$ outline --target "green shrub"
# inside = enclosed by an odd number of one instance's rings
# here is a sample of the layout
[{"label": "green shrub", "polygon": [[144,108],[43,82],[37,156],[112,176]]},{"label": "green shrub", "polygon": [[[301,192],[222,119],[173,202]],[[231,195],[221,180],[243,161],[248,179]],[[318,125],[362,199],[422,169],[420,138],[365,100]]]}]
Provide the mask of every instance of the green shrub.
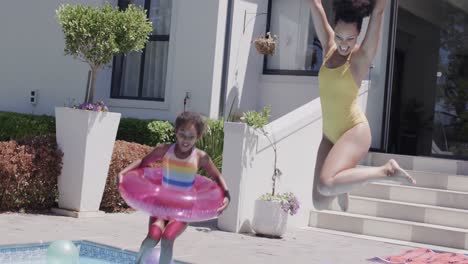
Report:
[{"label": "green shrub", "polygon": [[[204,151],[209,154],[213,162],[220,171],[222,170],[222,159],[224,139],[224,121],[221,119],[207,119],[207,127],[205,132],[203,136],[197,141],[196,146],[200,149]],[[206,172],[200,170],[200,174],[206,175]]]},{"label": "green shrub", "polygon": [[151,121],[147,126],[147,127],[150,132],[150,140],[147,145],[155,146],[155,145],[163,143],[171,143],[175,142],[175,138],[174,127],[170,122],[166,121]]},{"label": "green shrub", "polygon": [[151,140],[151,134],[148,128],[148,125],[151,120],[144,120],[132,118],[121,118],[117,134],[117,140],[121,140],[129,142],[134,142],[136,143],[149,145],[149,143]]},{"label": "green shrub", "polygon": [[[0,112],[0,141],[19,140],[30,137],[35,136],[51,134],[55,134],[55,116],[25,114],[9,112]],[[116,139],[152,146],[162,143],[168,143],[175,142],[175,138],[173,125],[167,121],[147,120],[132,118],[121,118]]]},{"label": "green shrub", "polygon": [[255,128],[253,129],[258,129],[262,130],[264,126],[268,124],[268,120],[270,116],[271,111],[271,107],[268,106],[263,108],[262,112],[252,111],[245,112],[241,118],[241,120],[246,122],[248,126]]},{"label": "green shrub", "polygon": [[175,142],[175,138],[173,126],[172,124],[166,121],[150,120],[146,120],[131,118],[122,118],[119,125],[117,136],[117,140],[121,140],[129,142],[133,142],[146,145],[153,146],[162,143],[166,143]]},{"label": "green shrub", "polygon": [[34,115],[17,113],[5,112],[0,112],[0,141],[19,140],[29,137],[34,136],[44,135],[51,134],[55,134],[55,118],[50,116],[42,115]]}]

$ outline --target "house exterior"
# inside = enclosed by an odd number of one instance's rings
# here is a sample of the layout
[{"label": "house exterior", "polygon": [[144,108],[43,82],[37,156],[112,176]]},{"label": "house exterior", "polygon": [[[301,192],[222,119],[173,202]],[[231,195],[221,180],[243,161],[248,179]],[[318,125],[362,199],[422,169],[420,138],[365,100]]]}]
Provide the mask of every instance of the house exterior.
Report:
[{"label": "house exterior", "polygon": [[[258,109],[271,104],[273,120],[318,97],[317,75],[321,60],[321,48],[315,36],[306,0],[246,0],[200,1],[112,0],[112,4],[123,7],[130,2],[145,6],[155,29],[144,52],[117,57],[99,73],[96,98],[108,103],[112,111],[121,112],[123,116],[172,120],[184,109],[184,99],[188,98],[185,108],[212,117],[227,115],[232,109],[241,111]],[[362,103],[371,124],[373,136],[372,147],[377,150],[413,155],[452,154],[456,156],[466,156],[466,138],[455,131],[466,132],[466,118],[459,118],[467,113],[462,101],[466,99],[462,76],[466,75],[466,33],[458,32],[457,26],[465,27],[467,4],[460,0],[432,0],[428,2],[403,0],[396,7],[396,1],[390,1],[386,13],[379,50],[367,79],[362,86],[366,99]],[[84,0],[68,1],[63,0],[40,3],[33,1],[12,2],[1,11],[2,35],[0,74],[1,85],[0,110],[54,115],[54,106],[78,104],[83,100],[87,77],[87,65],[63,54],[64,42],[60,27],[56,21],[55,11],[61,3],[103,4],[104,0]],[[279,46],[276,54],[265,59],[252,48],[251,40],[269,30],[279,36]],[[332,22],[331,1],[323,0]],[[35,103],[30,103],[30,94],[35,91]],[[442,94],[450,89],[450,95]]]},{"label": "house exterior", "polygon": [[[146,7],[155,29],[144,52],[131,54],[125,58],[116,57],[113,62],[99,72],[95,99],[106,101],[112,111],[119,112],[128,117],[174,120],[177,113],[184,110],[184,97],[190,96],[186,109],[198,111],[210,117],[218,117],[222,65],[225,34],[226,8],[227,1],[149,1],[131,1]],[[76,3],[98,5],[106,2],[101,0],[89,0],[67,1],[47,1],[42,3],[31,1],[11,2],[1,12],[1,32],[5,37],[0,50],[2,61],[0,68],[1,89],[0,110],[53,115],[55,106],[79,104],[84,98],[88,72],[88,65],[68,56],[64,56],[64,38],[54,12],[63,3]],[[35,105],[30,103],[30,91],[38,91]],[[112,0],[110,4],[124,6],[130,1]]]},{"label": "house exterior", "polygon": [[[290,219],[290,226],[309,226],[315,156],[321,137],[321,118],[317,76],[322,60],[322,49],[315,36],[307,0],[111,0],[112,4],[124,7],[130,1],[146,7],[155,29],[144,52],[114,58],[113,62],[99,73],[96,98],[106,101],[112,111],[121,112],[124,117],[153,118],[173,121],[178,113],[185,109],[199,112],[210,117],[223,117],[249,110],[260,110],[267,105],[272,106],[272,121],[268,127],[278,145],[278,161],[284,175],[279,184],[280,191],[294,191],[302,201],[303,211]],[[372,151],[412,156],[438,157],[446,160],[458,159],[466,162],[455,164],[455,173],[464,172],[468,155],[468,2],[464,0],[390,0],[384,16],[381,39],[376,57],[359,91],[359,104],[367,115],[372,131]],[[79,103],[84,97],[88,66],[63,55],[64,40],[53,13],[62,2],[102,5],[103,0],[45,1],[24,1],[10,1],[0,12],[0,34],[2,38],[0,49],[0,110],[40,114],[54,114],[54,107]],[[269,190],[272,151],[268,141],[240,124],[226,123],[226,133],[223,171],[237,198],[220,220],[220,228],[237,232],[248,230],[253,210],[253,202],[260,194]],[[279,38],[276,54],[265,58],[254,49],[251,41],[268,30]],[[323,0],[324,6],[332,22],[331,0]],[[30,91],[37,91],[37,102],[31,105],[30,101]],[[250,137],[257,137],[257,145],[251,146]]]}]

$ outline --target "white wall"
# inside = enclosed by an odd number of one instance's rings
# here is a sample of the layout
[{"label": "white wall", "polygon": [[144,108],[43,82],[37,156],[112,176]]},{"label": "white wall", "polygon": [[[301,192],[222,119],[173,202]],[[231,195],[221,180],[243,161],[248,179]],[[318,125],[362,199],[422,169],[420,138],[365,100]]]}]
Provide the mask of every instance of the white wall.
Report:
[{"label": "white wall", "polygon": [[[225,132],[223,156],[223,175],[230,190],[232,199],[229,207],[221,216],[217,222],[220,229],[233,232],[250,232],[254,211],[254,202],[260,195],[271,191],[271,178],[273,171],[274,152],[267,139],[262,135],[252,130],[242,123],[226,123],[224,128]],[[308,225],[309,213],[312,208],[312,193],[316,155],[322,136],[322,123],[320,102],[318,98],[303,105],[270,123],[266,128],[271,134],[277,145],[278,159],[278,167],[283,173],[277,185],[278,192],[282,193],[292,191],[298,198],[302,206],[296,216],[289,216],[288,227],[304,227]],[[360,91],[358,101],[361,107],[366,108],[367,91],[364,86]]]},{"label": "white wall", "polygon": [[261,81],[259,88],[260,92],[259,101],[259,105],[264,106],[271,105],[271,120],[274,120],[315,99],[319,97],[318,82],[318,78],[309,76],[263,75]]},{"label": "white wall", "polygon": [[[273,170],[273,162],[274,158],[273,149],[268,145],[268,141],[262,135],[255,132],[244,124],[238,123],[226,123],[225,130],[223,161],[223,175],[230,190],[232,199],[230,206],[219,218],[218,225],[220,229],[232,232],[251,232],[251,222],[253,218],[255,200],[261,195],[271,191],[271,178]],[[321,128],[320,105],[318,101],[313,101],[289,114],[287,119],[278,120],[268,125],[268,129],[272,134],[277,143],[278,153],[278,167],[282,170],[283,174],[276,187],[279,193],[291,191],[298,197],[301,207],[297,215],[288,217],[288,227],[306,227],[308,222],[308,214],[312,206],[313,167],[315,162],[315,156],[321,137]]]},{"label": "white wall", "polygon": [[[79,2],[89,4],[99,4],[103,0],[49,0],[45,1],[27,0],[21,1],[5,1],[0,9],[0,34],[1,38],[0,45],[0,111],[10,111],[27,113],[48,114],[53,114],[54,106],[62,106],[74,98],[80,102],[84,97],[88,68],[87,64],[79,62],[68,56],[64,56],[64,39],[54,11],[64,2],[73,3]],[[38,89],[38,99],[37,104],[34,108],[29,102],[29,94],[32,89]]]},{"label": "white wall", "polygon": [[[233,13],[233,21],[231,33],[230,54],[228,77],[225,104],[225,115],[227,116],[231,107],[234,102],[234,110],[238,109],[238,111],[257,110],[259,94],[258,88],[263,68],[263,56],[259,54],[251,43],[253,39],[265,33],[267,15],[263,14],[256,15],[256,13],[266,13],[268,1],[264,0],[234,0]],[[244,15],[247,11],[246,25],[244,33]]]},{"label": "white wall", "polygon": [[[319,97],[318,77],[313,76],[262,75],[259,90],[259,104],[261,107],[269,105],[271,106],[271,120],[275,120],[278,118]],[[367,106],[367,93],[370,83],[368,80],[363,80],[359,93],[366,96],[360,98],[361,101],[360,106],[363,111],[372,111]]]},{"label": "white wall", "polygon": [[174,0],[172,4],[172,14],[166,84],[166,102],[143,101],[116,99],[110,99],[111,79],[111,69],[104,70],[99,78],[98,83],[99,91],[96,98],[109,102],[113,111],[121,112],[123,116],[145,118],[153,118],[173,121],[178,113],[183,112],[183,101],[186,92],[191,92],[191,97],[187,106],[187,110],[196,111],[210,117],[217,117],[218,113],[221,84],[221,76],[223,61],[224,42],[227,5],[227,0],[199,0],[195,1],[181,0]]}]

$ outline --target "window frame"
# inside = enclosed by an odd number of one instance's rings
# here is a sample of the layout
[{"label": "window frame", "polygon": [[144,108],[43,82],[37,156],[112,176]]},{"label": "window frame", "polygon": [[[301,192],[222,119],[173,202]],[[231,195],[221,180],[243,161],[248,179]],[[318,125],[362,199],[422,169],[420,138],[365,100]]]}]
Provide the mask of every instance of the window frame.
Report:
[{"label": "window frame", "polygon": [[[118,55],[113,57],[112,65],[111,84],[110,95],[110,99],[122,99],[129,100],[148,101],[165,102],[167,98],[167,93],[165,83],[164,86],[164,98],[144,97],[142,96],[143,92],[143,84],[144,80],[145,68],[146,52],[147,44],[151,42],[165,42],[170,43],[170,34],[160,35],[162,34],[150,34],[148,41],[142,51],[140,55],[140,70],[138,86],[138,96],[124,96],[118,95],[122,89],[121,85],[115,82],[116,76],[122,76],[123,72],[123,67],[119,67],[118,71],[116,66],[117,62],[119,56],[126,56],[124,55]],[[117,6],[121,9],[125,9],[131,1],[127,0],[117,0]],[[146,10],[150,10],[151,6],[151,0],[144,0],[144,4],[143,8]],[[147,12],[147,17],[149,20],[149,12]],[[171,11],[171,21],[172,19],[172,9]],[[165,65],[167,71],[168,64]]]},{"label": "window frame", "polygon": [[[262,73],[266,75],[275,75],[296,76],[312,76],[317,77],[319,72],[319,71],[294,70],[269,69],[268,66],[268,56],[265,55],[263,61],[263,68]],[[272,5],[273,0],[268,0],[267,15],[266,27],[266,31],[264,32],[270,32],[271,26]]]}]

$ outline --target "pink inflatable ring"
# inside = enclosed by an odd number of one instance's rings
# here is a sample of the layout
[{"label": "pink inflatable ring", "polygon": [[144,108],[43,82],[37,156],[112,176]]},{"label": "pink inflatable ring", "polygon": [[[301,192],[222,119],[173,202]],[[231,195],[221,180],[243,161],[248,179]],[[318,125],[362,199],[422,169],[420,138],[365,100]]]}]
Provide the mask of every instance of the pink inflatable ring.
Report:
[{"label": "pink inflatable ring", "polygon": [[166,187],[162,185],[162,170],[157,168],[134,169],[123,176],[122,181],[119,185],[119,189],[122,197],[132,208],[145,212],[152,216],[168,220],[173,219],[184,222],[198,222],[216,218],[218,215],[217,209],[222,206],[224,196],[220,187],[214,182],[207,178],[200,175],[196,175],[193,187],[189,190],[179,190]]}]

